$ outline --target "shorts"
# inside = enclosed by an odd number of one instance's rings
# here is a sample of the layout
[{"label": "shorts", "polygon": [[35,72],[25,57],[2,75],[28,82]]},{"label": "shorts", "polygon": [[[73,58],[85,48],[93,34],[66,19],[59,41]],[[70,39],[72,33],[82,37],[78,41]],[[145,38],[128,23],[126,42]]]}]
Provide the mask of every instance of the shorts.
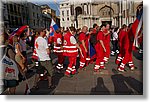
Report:
[{"label": "shorts", "polygon": [[17,54],[15,56],[15,61],[18,63],[20,63],[21,60],[23,60],[21,56]]},{"label": "shorts", "polygon": [[40,66],[45,68],[47,71],[48,72],[48,76],[53,76],[53,69],[51,60],[48,60],[44,61],[40,61]]},{"label": "shorts", "polygon": [[4,80],[4,87],[10,88],[15,87],[18,85],[19,85],[19,84],[18,80],[12,79],[14,80]]}]

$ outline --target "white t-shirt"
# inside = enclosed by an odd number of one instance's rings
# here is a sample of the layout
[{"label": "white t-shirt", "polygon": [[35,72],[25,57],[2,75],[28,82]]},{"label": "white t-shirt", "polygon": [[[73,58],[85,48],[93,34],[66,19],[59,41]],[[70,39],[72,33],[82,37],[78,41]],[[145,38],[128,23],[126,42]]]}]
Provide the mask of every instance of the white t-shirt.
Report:
[{"label": "white t-shirt", "polygon": [[114,32],[113,35],[113,40],[118,40],[118,36],[117,32]]},{"label": "white t-shirt", "polygon": [[40,61],[43,61],[50,60],[49,54],[47,53],[46,49],[49,48],[48,45],[47,40],[46,42],[46,38],[45,40],[44,38],[39,36],[35,41],[35,43],[37,46],[35,48],[38,55]]}]

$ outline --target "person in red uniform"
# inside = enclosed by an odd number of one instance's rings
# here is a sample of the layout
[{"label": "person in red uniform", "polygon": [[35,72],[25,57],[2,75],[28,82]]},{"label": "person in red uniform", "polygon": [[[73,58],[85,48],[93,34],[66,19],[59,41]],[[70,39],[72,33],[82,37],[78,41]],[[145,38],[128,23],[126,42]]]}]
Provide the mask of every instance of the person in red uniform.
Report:
[{"label": "person in red uniform", "polygon": [[81,45],[79,45],[81,49],[83,56],[82,56],[80,52],[80,67],[79,68],[81,69],[85,66],[87,54],[87,49],[85,44],[86,42],[86,34],[88,30],[88,27],[87,26],[83,26],[83,27],[79,35],[79,44]]},{"label": "person in red uniform", "polygon": [[54,50],[53,50],[56,55],[57,55],[58,59],[58,65],[57,63],[56,67],[59,73],[60,71],[61,73],[62,68],[63,70],[63,65],[64,59],[62,46],[63,42],[62,38],[63,38],[62,34],[60,30],[61,28],[59,30],[58,29],[54,35]]},{"label": "person in red uniform", "polygon": [[87,67],[91,59],[90,58],[90,50],[89,45],[90,47],[89,43],[90,45],[90,39],[91,35],[93,32],[93,28],[89,28],[89,31],[87,35],[86,36],[85,46],[86,46],[88,53],[86,59],[86,65]]},{"label": "person in red uniform", "polygon": [[76,32],[74,27],[70,27],[69,29],[64,36],[63,49],[63,55],[68,57],[69,59],[69,64],[66,70],[65,75],[69,77],[72,75],[74,75],[76,72],[75,65],[76,67],[76,60],[78,53],[78,47],[80,51],[81,50],[78,44],[77,43],[76,38],[75,40],[74,35]]},{"label": "person in red uniform", "polygon": [[118,71],[124,72],[125,66],[128,62],[129,64],[129,66],[131,70],[134,70],[134,65],[132,59],[132,51],[133,41],[131,40],[132,36],[130,32],[129,33],[130,30],[127,31],[127,26],[125,25],[123,25],[121,32],[120,30],[119,39],[119,44],[121,53],[120,51],[119,56],[123,59],[119,62],[121,62],[118,67]]},{"label": "person in red uniform", "polygon": [[104,45],[104,32],[103,34],[105,27],[103,24],[101,27],[101,29],[98,33],[97,36],[97,40],[96,38],[97,42],[95,46],[96,54],[97,59],[96,57],[96,63],[94,69],[95,72],[98,72],[100,68],[101,69],[104,69],[104,60],[103,60],[105,52],[106,52],[106,49]]},{"label": "person in red uniform", "polygon": [[110,55],[110,51],[111,53],[110,48],[110,33],[109,28],[110,30],[110,25],[108,24],[106,24],[106,29],[104,31],[104,43],[106,50],[104,58],[104,62],[107,63],[109,59]]}]

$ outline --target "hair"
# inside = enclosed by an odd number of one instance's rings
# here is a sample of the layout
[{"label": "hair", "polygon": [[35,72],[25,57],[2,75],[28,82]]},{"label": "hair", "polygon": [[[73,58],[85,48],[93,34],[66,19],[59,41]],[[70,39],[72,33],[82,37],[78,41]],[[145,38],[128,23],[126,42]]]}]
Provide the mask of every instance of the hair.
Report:
[{"label": "hair", "polygon": [[122,29],[126,28],[127,26],[128,25],[124,24],[122,25]]},{"label": "hair", "polygon": [[93,24],[93,28],[94,28],[99,25],[95,24],[97,23]]},{"label": "hair", "polygon": [[106,27],[106,24],[102,24],[100,27],[100,30],[103,26]]},{"label": "hair", "polygon": [[69,27],[70,31],[72,31],[76,32],[76,31],[75,27]]},{"label": "hair", "polygon": [[116,31],[120,28],[118,27],[116,27],[115,29],[114,27],[114,32],[118,32]]},{"label": "hair", "polygon": [[93,28],[89,28],[89,32],[94,30],[93,29]]}]

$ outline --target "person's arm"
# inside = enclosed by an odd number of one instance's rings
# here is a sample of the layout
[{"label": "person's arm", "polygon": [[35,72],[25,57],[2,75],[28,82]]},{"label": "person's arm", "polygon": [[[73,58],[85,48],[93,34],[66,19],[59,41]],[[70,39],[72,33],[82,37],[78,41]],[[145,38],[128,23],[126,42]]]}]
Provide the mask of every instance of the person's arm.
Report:
[{"label": "person's arm", "polygon": [[86,53],[87,51],[84,40],[81,41],[81,42],[85,50]]},{"label": "person's arm", "polygon": [[102,40],[99,40],[99,41],[102,46],[104,50],[105,53],[106,51],[106,49]]},{"label": "person's arm", "polygon": [[104,33],[104,36],[106,36],[110,34],[110,31],[106,32],[108,33]]},{"label": "person's arm", "polygon": [[27,26],[27,30],[26,35],[29,36],[30,35],[30,31],[29,26]]},{"label": "person's arm", "polygon": [[17,53],[21,55],[20,56],[24,59],[25,59],[20,50],[20,45],[18,44],[16,44]]}]

